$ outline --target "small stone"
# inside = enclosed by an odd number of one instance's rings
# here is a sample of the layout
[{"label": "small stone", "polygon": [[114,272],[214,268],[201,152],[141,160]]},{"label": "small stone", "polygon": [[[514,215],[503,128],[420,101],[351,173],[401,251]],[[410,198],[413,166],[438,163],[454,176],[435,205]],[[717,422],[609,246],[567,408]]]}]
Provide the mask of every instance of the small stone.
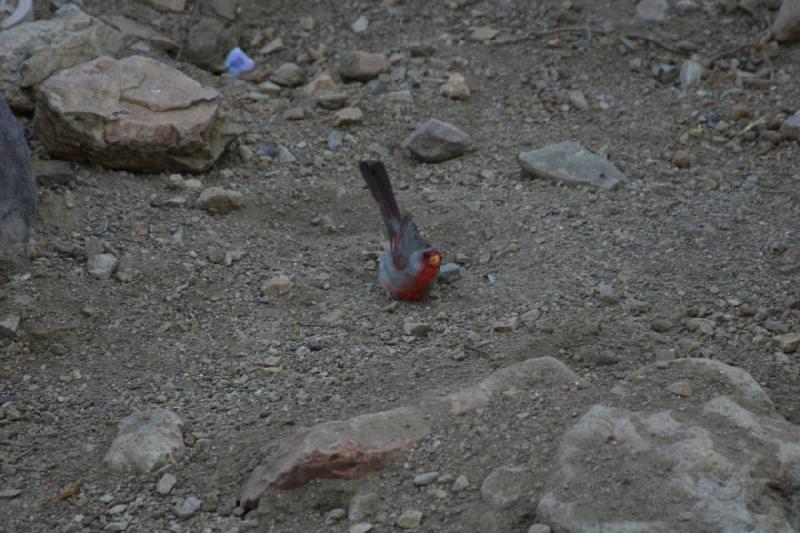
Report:
[{"label": "small stone", "polygon": [[200,191],[203,187],[203,183],[199,179],[195,178],[191,178],[185,180],[183,184],[185,189],[192,191]]},{"label": "small stone", "polygon": [[552,533],[551,526],[544,524],[533,524],[528,529],[527,533]]},{"label": "small stone", "polygon": [[405,104],[409,104],[413,103],[413,96],[409,90],[403,89],[405,90],[394,91],[390,92],[385,95],[385,99],[390,102],[397,103]]},{"label": "small stone", "polygon": [[354,51],[343,54],[339,70],[343,78],[348,79],[362,81],[368,81],[375,78],[382,72],[388,69],[388,64],[383,54],[376,54],[359,51]]},{"label": "small stone", "polygon": [[304,16],[299,19],[299,26],[301,30],[309,32],[313,30],[315,26],[315,21],[313,17],[309,16]]},{"label": "small stone", "polygon": [[185,448],[182,432],[182,421],[174,412],[163,409],[154,409],[145,411],[138,411],[123,419],[119,426],[119,431],[104,459],[105,463],[118,470],[134,468],[141,472],[149,472],[176,460],[183,454]]},{"label": "small stone", "polygon": [[176,505],[173,511],[178,518],[182,520],[187,520],[196,514],[202,508],[202,501],[194,496],[189,496],[178,505]]},{"label": "small stone", "polygon": [[299,107],[294,107],[296,108],[291,108],[286,110],[283,114],[284,120],[292,121],[299,120],[303,120],[305,117],[305,113],[304,109]]},{"label": "small stone", "polygon": [[264,81],[258,85],[259,91],[271,97],[276,97],[280,95],[281,90],[282,90],[280,86],[276,84],[269,81]]},{"label": "small stone", "polygon": [[525,470],[519,467],[503,466],[495,469],[486,477],[481,487],[481,497],[484,501],[497,508],[508,508],[522,497]]},{"label": "small stone", "polygon": [[399,516],[396,522],[397,526],[403,529],[416,529],[420,527],[421,522],[423,514],[421,511],[415,510],[406,510]]},{"label": "small stone", "polygon": [[426,473],[422,473],[415,476],[413,481],[415,485],[420,486],[424,486],[429,485],[436,481],[438,477],[438,472],[428,472]]},{"label": "small stone", "polygon": [[167,495],[171,492],[177,481],[176,477],[170,473],[165,473],[157,483],[156,491],[161,495]]},{"label": "small stone", "polygon": [[19,315],[9,315],[0,322],[0,335],[12,337],[16,335],[21,320]]},{"label": "small stone", "polygon": [[316,100],[317,105],[322,108],[328,110],[333,110],[340,109],[346,105],[349,99],[348,95],[346,93],[333,91],[326,91],[317,95]]},{"label": "small stone", "polygon": [[692,392],[689,382],[681,381],[672,384],[668,386],[666,390],[678,396],[687,398],[691,396]]},{"label": "small stone", "polygon": [[452,492],[457,493],[461,492],[465,490],[469,487],[469,482],[468,478],[464,475],[459,475],[455,480],[451,488]]},{"label": "small stone", "polygon": [[127,521],[116,521],[107,523],[103,529],[103,531],[110,532],[118,532],[125,531],[129,524]]},{"label": "small stone", "polygon": [[333,130],[335,131],[330,132],[327,138],[327,144],[329,149],[333,151],[337,150],[341,147],[343,143],[343,139],[342,135],[339,131]]},{"label": "small stone", "polygon": [[261,296],[279,296],[288,293],[294,286],[294,284],[287,275],[280,275],[269,280],[263,283],[260,288],[260,292]]},{"label": "small stone", "polygon": [[780,133],[783,139],[788,140],[800,140],[800,112],[798,112],[788,118],[780,125]]},{"label": "small stone", "polygon": [[800,3],[790,0],[784,0],[776,17],[772,27],[773,34],[778,41],[783,41],[787,42],[800,40]]},{"label": "small stone", "polygon": [[426,335],[427,333],[431,331],[431,326],[425,323],[408,321],[403,323],[403,331],[405,335],[416,336],[418,337]]},{"label": "small stone", "polygon": [[670,320],[664,319],[656,319],[651,322],[651,329],[656,332],[660,333],[664,333],[669,331],[673,328],[673,324]]},{"label": "small stone", "polygon": [[783,322],[775,320],[765,320],[762,325],[767,330],[773,333],[778,334],[782,334],[790,332],[788,328]]},{"label": "small stone", "polygon": [[732,109],[730,113],[730,119],[736,121],[752,118],[752,113],[746,106],[740,105],[735,105]]},{"label": "small stone", "polygon": [[208,261],[214,264],[222,264],[225,258],[225,254],[223,250],[219,248],[213,247],[208,249],[206,257],[207,257]]},{"label": "small stone", "polygon": [[290,87],[296,87],[305,83],[306,81],[306,75],[302,68],[293,63],[284,63],[270,75],[270,80],[273,82],[281,86]]},{"label": "small stone", "polygon": [[350,526],[349,533],[367,533],[373,529],[373,524],[369,523],[361,522],[363,523],[358,523]]},{"label": "small stone", "polygon": [[346,517],[347,513],[346,513],[345,509],[339,508],[335,508],[337,509],[333,509],[326,514],[326,521],[337,521],[342,519]]},{"label": "small stone", "polygon": [[571,104],[576,108],[580,110],[585,111],[589,109],[589,105],[582,91],[578,90],[571,90],[567,92],[567,97]]},{"label": "small stone", "polygon": [[272,53],[284,49],[284,44],[281,38],[277,37],[271,41],[260,50],[261,54],[268,55]]},{"label": "small stone", "polygon": [[359,108],[347,107],[336,112],[333,117],[333,125],[337,127],[342,126],[347,126],[360,123],[363,121],[363,113]]},{"label": "small stone", "polygon": [[125,512],[129,505],[125,504],[117,504],[113,506],[106,513],[112,515],[116,514],[120,514],[124,512]]},{"label": "small stone", "polygon": [[703,335],[709,336],[714,333],[715,325],[713,321],[707,319],[701,318],[690,318],[687,322],[687,327],[690,331],[697,332]]},{"label": "small stone", "polygon": [[332,91],[336,89],[336,83],[328,72],[323,72],[310,81],[303,91],[306,96],[312,96],[325,91]]},{"label": "small stone", "polygon": [[408,148],[412,155],[422,162],[435,163],[446,161],[464,154],[470,147],[470,136],[452,124],[433,118],[418,128],[403,141],[403,145]]},{"label": "small stone", "polygon": [[450,74],[446,83],[441,86],[441,93],[448,98],[455,100],[463,100],[468,99],[471,93],[470,89],[466,83],[465,77],[459,73],[455,72]]},{"label": "small stone", "polygon": [[243,194],[238,191],[226,189],[219,187],[210,187],[204,191],[198,198],[196,203],[197,207],[213,214],[224,215],[236,210],[241,209],[245,203]]},{"label": "small stone", "polygon": [[451,283],[457,281],[461,276],[461,269],[459,265],[455,263],[446,263],[440,267],[439,273],[437,279],[439,281],[446,283]]},{"label": "small stone", "polygon": [[673,156],[672,161],[673,165],[679,168],[689,168],[691,165],[691,160],[689,152],[684,150],[677,150]]},{"label": "small stone", "polygon": [[474,29],[472,33],[469,35],[468,40],[476,42],[485,42],[494,39],[498,34],[499,36],[500,31],[490,27],[485,26],[483,27],[479,27]]},{"label": "small stone", "polygon": [[376,511],[380,502],[378,495],[374,493],[358,493],[351,498],[348,510],[348,519],[352,522],[361,522]]},{"label": "small stone", "polygon": [[23,492],[19,489],[0,489],[0,500],[6,500],[16,498]]},{"label": "small stone", "polygon": [[541,316],[541,312],[537,309],[533,309],[526,312],[521,315],[521,320],[525,325],[530,326],[534,326]]},{"label": "small stone", "polygon": [[701,80],[703,69],[701,64],[692,60],[687,60],[682,63],[680,70],[679,77],[681,85],[685,87],[689,87],[695,84]]},{"label": "small stone", "polygon": [[90,257],[87,262],[87,270],[89,274],[98,279],[105,280],[110,279],[115,269],[117,268],[119,261],[116,257],[110,254],[97,254]]},{"label": "small stone", "polygon": [[362,15],[356,21],[351,24],[351,28],[353,32],[359,34],[364,32],[367,30],[369,23],[368,19]]},{"label": "small stone", "polygon": [[643,0],[636,5],[636,14],[641,20],[649,22],[665,22],[667,19],[667,14],[669,7],[667,0]]},{"label": "small stone", "polygon": [[617,303],[619,298],[614,288],[610,284],[604,283],[600,283],[595,289],[596,296],[599,301],[612,305]]},{"label": "small stone", "polygon": [[519,317],[513,315],[513,317],[503,320],[495,322],[493,326],[494,331],[503,333],[507,332],[511,332],[517,329],[519,325]]},{"label": "small stone", "polygon": [[784,353],[794,353],[800,350],[800,334],[794,333],[787,333],[774,337],[774,340],[778,349]]}]

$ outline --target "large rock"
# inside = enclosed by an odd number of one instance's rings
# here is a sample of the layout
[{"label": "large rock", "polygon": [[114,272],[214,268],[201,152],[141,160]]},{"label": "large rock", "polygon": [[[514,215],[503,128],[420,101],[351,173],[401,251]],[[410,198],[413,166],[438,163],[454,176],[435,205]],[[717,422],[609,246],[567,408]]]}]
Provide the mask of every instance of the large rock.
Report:
[{"label": "large rock", "polygon": [[122,470],[134,469],[143,472],[150,472],[180,458],[185,450],[182,433],[183,422],[174,412],[163,409],[134,412],[121,421],[118,433],[104,459],[105,463],[115,469]]},{"label": "large rock", "polygon": [[[653,365],[637,371],[628,394],[637,410],[594,404],[562,438],[558,451],[556,472],[537,508],[537,518],[557,531],[666,531],[759,531],[792,532],[800,526],[800,429],[775,414],[767,397],[749,376],[727,365],[678,360],[665,369]],[[676,399],[681,409],[639,410],[653,394],[668,394],[663,385],[680,377],[688,380],[692,390],[703,392],[696,397]]]},{"label": "large rock", "polygon": [[179,47],[178,43],[158,32],[153,28],[122,15],[112,15],[106,20],[109,24],[121,32],[126,40],[132,43],[137,40],[145,41],[154,47],[167,51],[176,51]]},{"label": "large rock", "polygon": [[23,24],[0,33],[0,91],[13,109],[23,112],[33,111],[34,105],[32,90],[55,72],[93,59],[103,55],[115,56],[123,46],[122,34],[101,21],[86,14],[72,4],[67,4],[58,10],[52,19]]},{"label": "large rock", "polygon": [[372,471],[380,469],[386,461],[396,456],[429,434],[431,430],[422,412],[412,408],[398,408],[389,411],[360,415],[344,421],[332,421],[301,429],[293,436],[272,446],[265,462],[254,470],[242,488],[240,505],[247,509],[255,508],[264,491],[274,489],[289,489],[301,486],[313,479],[324,478],[341,478],[356,479]]},{"label": "large rock", "polygon": [[433,118],[418,128],[403,141],[403,145],[408,148],[414,157],[421,161],[428,163],[439,163],[460,156],[470,149],[470,136],[452,124]]},{"label": "large rock", "polygon": [[800,39],[800,0],[783,0],[781,7],[775,19],[773,26],[773,32],[777,40],[782,41],[792,41]]},{"label": "large rock", "polygon": [[33,181],[32,167],[27,142],[21,129],[2,96],[0,96],[0,256],[4,255],[11,244],[25,241],[36,214],[36,194]]},{"label": "large rock", "polygon": [[472,411],[486,408],[492,396],[498,392],[514,387],[521,387],[541,389],[551,387],[562,387],[579,383],[580,379],[575,373],[560,361],[552,357],[532,358],[516,364],[496,370],[476,385],[447,396],[452,414],[459,415]]},{"label": "large rock", "polygon": [[589,185],[608,190],[617,188],[626,178],[613,163],[589,151],[579,144],[570,140],[556,144],[552,144],[536,150],[520,153],[518,157],[518,161],[522,168],[523,172],[534,176],[563,182],[572,185]]},{"label": "large rock", "polygon": [[201,171],[210,168],[232,139],[225,132],[224,121],[219,114],[220,96],[216,90],[205,87],[173,68],[148,58],[133,56],[118,61],[105,57],[62,71],[42,84],[34,124],[38,137],[52,155],[75,160],[88,160],[112,168],[149,172],[159,172],[169,170]]}]

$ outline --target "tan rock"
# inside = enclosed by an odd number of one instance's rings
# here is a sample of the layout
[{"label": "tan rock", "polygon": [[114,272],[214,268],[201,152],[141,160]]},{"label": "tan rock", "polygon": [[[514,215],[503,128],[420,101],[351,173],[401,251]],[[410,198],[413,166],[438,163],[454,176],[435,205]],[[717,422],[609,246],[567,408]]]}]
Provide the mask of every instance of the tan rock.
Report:
[{"label": "tan rock", "polygon": [[359,108],[347,107],[336,112],[333,117],[333,126],[347,126],[360,123],[363,121],[363,113]]},{"label": "tan rock", "polygon": [[203,86],[174,68],[145,57],[132,56],[118,61],[105,57],[62,71],[48,79],[41,87],[41,97],[37,102],[34,126],[38,136],[51,155],[76,160],[88,160],[108,167],[150,172],[177,170],[201,171],[210,167],[222,153],[233,137],[225,132],[224,121],[219,114],[220,96],[217,91]]},{"label": "tan rock", "polygon": [[441,86],[441,90],[442,94],[447,97],[456,100],[463,100],[469,98],[471,93],[470,89],[467,85],[464,77],[462,74],[455,72],[450,75],[447,82]]},{"label": "tan rock", "polygon": [[343,78],[348,79],[362,81],[367,81],[375,78],[382,72],[388,70],[388,64],[384,55],[359,51],[354,51],[343,54],[339,71]]}]

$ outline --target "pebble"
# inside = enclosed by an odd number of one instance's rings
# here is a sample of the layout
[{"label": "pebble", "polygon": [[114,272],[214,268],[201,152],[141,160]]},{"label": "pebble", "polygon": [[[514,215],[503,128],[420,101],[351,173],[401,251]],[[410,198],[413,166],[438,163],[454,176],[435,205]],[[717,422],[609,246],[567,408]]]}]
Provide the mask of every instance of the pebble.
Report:
[{"label": "pebble", "polygon": [[190,518],[199,511],[202,506],[202,501],[194,496],[189,496],[178,505],[175,506],[174,513],[179,519],[185,520]]},{"label": "pebble", "polygon": [[305,112],[303,108],[298,107],[294,107],[286,110],[283,114],[284,120],[294,121],[295,120],[303,120],[305,117]]},{"label": "pebble", "polygon": [[773,333],[780,334],[788,333],[789,331],[788,327],[783,322],[775,320],[765,320],[762,325],[767,330]]},{"label": "pebble", "polygon": [[306,31],[312,31],[315,26],[315,19],[310,16],[304,16],[299,19],[299,26],[301,30]]},{"label": "pebble", "polygon": [[19,489],[0,489],[0,499],[12,499],[17,497],[23,492]]},{"label": "pebble", "polygon": [[494,39],[498,34],[499,36],[500,31],[493,28],[487,26],[483,26],[474,29],[472,33],[469,35],[468,40],[476,42],[485,42]]},{"label": "pebble", "polygon": [[469,487],[469,482],[468,478],[464,475],[459,475],[455,480],[451,488],[452,492],[457,493],[461,492],[465,490]]},{"label": "pebble", "polygon": [[362,15],[356,21],[351,24],[351,28],[353,32],[359,34],[364,32],[367,30],[369,23],[368,19]]},{"label": "pebble", "polygon": [[371,493],[359,493],[353,496],[350,501],[348,511],[348,519],[352,522],[361,522],[376,511],[380,502],[378,495],[370,492]]},{"label": "pebble", "polygon": [[784,353],[794,353],[800,350],[800,334],[796,333],[785,333],[777,336],[773,339],[778,349]]},{"label": "pebble", "polygon": [[433,118],[428,121],[411,133],[403,142],[403,146],[409,149],[413,156],[422,162],[431,163],[437,163],[449,160],[464,154],[470,147],[470,136],[452,124]]},{"label": "pebble", "polygon": [[343,53],[339,69],[341,76],[346,79],[350,79],[360,81],[368,81],[375,78],[382,72],[388,69],[388,62],[383,54],[377,54],[360,51],[353,51]]},{"label": "pebble", "polygon": [[736,121],[752,118],[752,113],[746,106],[740,105],[735,105],[732,109],[730,113],[730,119]]},{"label": "pebble", "polygon": [[19,315],[9,315],[0,322],[0,335],[12,337],[16,335],[21,319]]},{"label": "pebble", "polygon": [[638,3],[635,10],[637,15],[641,20],[649,22],[663,22],[667,20],[667,14],[669,7],[667,0],[643,0]]},{"label": "pebble", "polygon": [[415,529],[420,527],[421,521],[424,514],[420,511],[416,510],[406,510],[399,516],[396,522],[397,526],[403,529]]},{"label": "pebble", "polygon": [[786,119],[780,126],[780,133],[783,139],[790,140],[800,140],[800,111],[799,111]]},{"label": "pebble", "polygon": [[552,533],[551,526],[544,524],[533,524],[528,528],[527,533]]},{"label": "pebble", "polygon": [[103,531],[112,532],[119,532],[124,531],[128,528],[129,522],[125,521],[117,521],[115,522],[111,522],[107,523],[103,529]]},{"label": "pebble", "polygon": [[578,90],[571,90],[567,92],[567,97],[570,103],[576,108],[580,110],[585,111],[589,109],[589,105],[582,91]]},{"label": "pebble", "polygon": [[343,139],[342,134],[338,131],[335,130],[330,132],[327,138],[327,144],[329,149],[333,151],[337,150],[341,147],[343,143]]},{"label": "pebble", "polygon": [[457,72],[449,74],[448,81],[441,86],[441,93],[448,98],[455,100],[464,100],[469,98],[471,93],[470,89],[467,84],[464,76]]},{"label": "pebble", "polygon": [[710,336],[714,333],[715,325],[713,321],[707,319],[701,318],[690,318],[687,322],[687,328],[691,331],[701,333],[702,335],[706,335]]},{"label": "pebble", "polygon": [[328,110],[335,110],[343,108],[347,103],[349,98],[346,93],[335,91],[326,91],[318,94],[316,100],[317,105],[322,108]]},{"label": "pebble", "polygon": [[701,80],[703,69],[701,64],[692,60],[685,60],[681,66],[679,76],[680,83],[685,87],[689,87],[695,84]]},{"label": "pebble", "polygon": [[511,332],[517,329],[519,325],[519,317],[513,315],[513,317],[503,320],[498,321],[493,324],[494,331],[503,333],[506,332]]},{"label": "pebble", "polygon": [[270,75],[270,80],[278,85],[288,87],[296,87],[305,83],[306,81],[306,76],[304,70],[294,63],[284,63]]},{"label": "pebble", "polygon": [[461,269],[459,265],[455,263],[447,263],[441,266],[438,276],[437,280],[447,283],[451,283],[457,280],[461,277]]},{"label": "pebble", "polygon": [[170,473],[165,473],[157,483],[156,491],[161,495],[166,495],[170,493],[175,485],[177,481],[176,477]]},{"label": "pebble", "polygon": [[350,526],[349,533],[367,533],[373,529],[373,524],[369,523],[361,522],[363,523],[358,523]]},{"label": "pebble", "polygon": [[425,472],[427,473],[422,473],[415,476],[413,481],[415,485],[422,486],[430,485],[436,481],[438,477],[438,472]]},{"label": "pebble", "polygon": [[288,293],[294,286],[294,284],[288,276],[284,275],[280,275],[272,278],[261,284],[260,291],[261,296],[279,296]]},{"label": "pebble", "polygon": [[689,383],[685,381],[681,381],[672,384],[668,386],[666,390],[673,394],[678,396],[687,398],[692,395],[691,387]]},{"label": "pebble", "polygon": [[340,110],[335,113],[332,120],[333,125],[337,127],[342,126],[347,126],[360,123],[363,121],[363,112],[358,108],[348,107]]},{"label": "pebble", "polygon": [[340,520],[346,517],[347,514],[345,510],[341,508],[333,509],[326,514],[326,522],[331,522]]},{"label": "pebble", "polygon": [[419,336],[423,336],[431,331],[431,326],[427,323],[407,321],[403,325],[403,331],[405,335]]},{"label": "pebble", "polygon": [[651,329],[656,332],[660,333],[664,333],[670,331],[673,327],[673,323],[666,319],[656,319],[651,322]]},{"label": "pebble", "polygon": [[241,209],[245,203],[243,194],[238,191],[226,189],[219,187],[209,187],[199,196],[196,203],[197,207],[213,214],[224,215],[236,210]]},{"label": "pebble", "polygon": [[679,150],[674,153],[672,160],[672,164],[676,167],[681,168],[689,168],[691,165],[691,160],[689,152],[684,150]]},{"label": "pebble", "polygon": [[87,271],[94,277],[101,280],[106,280],[110,279],[115,269],[117,268],[119,261],[116,257],[110,254],[97,254],[90,257],[87,262]]},{"label": "pebble", "polygon": [[612,285],[605,283],[600,283],[595,289],[596,296],[599,301],[609,304],[616,304],[619,298],[615,290]]}]

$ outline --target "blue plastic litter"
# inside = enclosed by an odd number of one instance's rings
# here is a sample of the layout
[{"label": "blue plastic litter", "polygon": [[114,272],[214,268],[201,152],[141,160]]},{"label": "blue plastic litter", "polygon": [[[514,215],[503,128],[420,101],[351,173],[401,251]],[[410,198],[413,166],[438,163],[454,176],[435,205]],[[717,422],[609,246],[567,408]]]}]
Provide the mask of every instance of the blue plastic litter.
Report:
[{"label": "blue plastic litter", "polygon": [[225,61],[225,67],[229,72],[237,77],[243,73],[253,69],[255,65],[254,61],[250,58],[238,47],[231,50],[227,55]]}]

